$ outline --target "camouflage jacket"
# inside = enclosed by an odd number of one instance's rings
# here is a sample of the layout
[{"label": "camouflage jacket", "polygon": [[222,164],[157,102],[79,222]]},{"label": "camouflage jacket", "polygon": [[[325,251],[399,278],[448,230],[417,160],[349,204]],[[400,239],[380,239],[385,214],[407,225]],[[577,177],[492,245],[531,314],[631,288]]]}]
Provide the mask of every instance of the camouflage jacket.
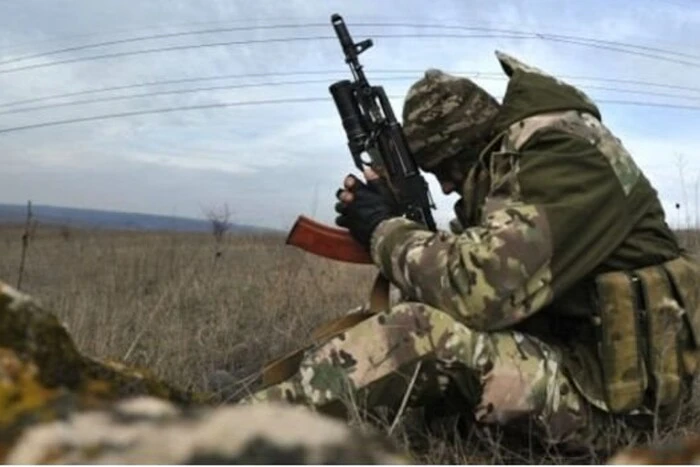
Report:
[{"label": "camouflage jacket", "polygon": [[510,79],[495,126],[495,137],[467,177],[455,209],[463,229],[460,233],[432,232],[404,218],[392,218],[380,224],[372,236],[371,255],[380,269],[408,298],[439,308],[474,330],[489,331],[510,328],[541,329],[531,323],[581,319],[591,312],[583,291],[594,275],[611,270],[643,267],[678,257],[681,251],[665,219],[658,195],[622,144],[602,125],[599,110],[583,92],[499,52],[498,59]]}]

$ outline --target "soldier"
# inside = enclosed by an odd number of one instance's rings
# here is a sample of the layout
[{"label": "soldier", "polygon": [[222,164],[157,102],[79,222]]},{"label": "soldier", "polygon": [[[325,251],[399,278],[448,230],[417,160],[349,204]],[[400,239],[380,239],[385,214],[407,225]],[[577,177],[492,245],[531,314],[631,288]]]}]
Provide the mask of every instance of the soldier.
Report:
[{"label": "soldier", "polygon": [[410,88],[403,107],[404,133],[420,168],[436,177],[445,193],[458,192],[452,232],[433,231],[399,216],[377,177],[368,171],[366,184],[350,174],[338,191],[337,224],[347,228],[356,240],[367,247],[380,272],[401,290],[405,301],[307,349],[294,376],[245,398],[244,403],[281,399],[327,409],[350,397],[372,406],[431,405],[448,400],[455,412],[471,413],[476,423],[495,424],[535,435],[546,444],[577,448],[602,440],[601,429],[616,421],[651,423],[655,417],[671,413],[688,396],[697,365],[698,300],[697,267],[677,241],[666,221],[656,192],[622,144],[601,122],[600,110],[583,92],[498,51],[497,57],[510,82],[501,104],[470,80],[431,70]]}]

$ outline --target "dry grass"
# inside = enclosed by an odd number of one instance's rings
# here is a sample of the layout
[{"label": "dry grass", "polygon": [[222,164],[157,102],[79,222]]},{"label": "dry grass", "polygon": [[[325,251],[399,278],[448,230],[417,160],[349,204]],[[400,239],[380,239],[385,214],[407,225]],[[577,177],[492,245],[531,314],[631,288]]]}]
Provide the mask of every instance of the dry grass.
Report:
[{"label": "dry grass", "polygon": [[[210,390],[209,377],[215,370],[224,370],[234,376],[223,398],[234,398],[254,384],[261,364],[295,348],[314,326],[365,301],[376,271],[372,267],[348,265],[318,258],[284,245],[284,236],[229,236],[224,240],[222,257],[217,258],[213,236],[204,234],[147,233],[77,230],[39,226],[27,253],[22,289],[38,298],[63,320],[82,351],[89,355],[121,359],[152,370],[158,375],[183,387]],[[432,463],[463,463],[471,461],[490,463],[597,463],[602,459],[589,454],[575,459],[567,458],[555,452],[539,452],[534,448],[511,451],[501,441],[502,434],[472,429],[459,431],[456,422],[429,431],[409,415],[392,433],[395,438],[410,446],[420,461]],[[21,226],[2,226],[0,230],[0,279],[12,284],[17,282],[23,230]],[[682,240],[695,249],[699,244],[698,235],[685,232]],[[676,431],[696,428],[694,415],[691,426],[686,422]]]},{"label": "dry grass", "polygon": [[[288,351],[315,325],[360,303],[369,289],[373,277],[372,268],[334,263],[316,258],[284,245],[284,236],[231,236],[225,240],[222,257],[216,258],[212,235],[201,234],[147,233],[70,230],[40,227],[32,241],[27,257],[22,289],[39,299],[63,320],[82,351],[94,356],[126,359],[129,363],[149,368],[159,375],[184,387],[206,388],[206,376],[216,369],[226,370],[237,377],[253,374],[262,362]],[[0,278],[11,284],[16,283],[20,254],[21,228],[0,227]]]}]

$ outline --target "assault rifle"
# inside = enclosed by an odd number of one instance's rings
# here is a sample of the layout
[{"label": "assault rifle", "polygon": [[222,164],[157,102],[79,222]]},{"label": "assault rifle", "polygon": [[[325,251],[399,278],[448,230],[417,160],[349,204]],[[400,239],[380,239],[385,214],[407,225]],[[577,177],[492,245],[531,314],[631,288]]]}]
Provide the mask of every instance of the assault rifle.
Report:
[{"label": "assault rifle", "polygon": [[[408,219],[421,223],[431,230],[437,230],[431,211],[434,206],[427,186],[408,147],[400,124],[396,119],[389,100],[382,86],[370,86],[357,57],[374,44],[370,38],[358,43],[354,42],[341,16],[333,13],[331,20],[354,80],[341,80],[330,85],[329,90],[335,103],[347,136],[349,149],[356,167],[362,171],[366,167],[370,167],[386,181],[403,213]],[[302,215],[297,219],[288,236],[287,243],[321,256],[347,262],[372,263],[369,253],[353,239],[347,230],[327,226]],[[362,158],[366,152],[369,156],[369,162]]]}]

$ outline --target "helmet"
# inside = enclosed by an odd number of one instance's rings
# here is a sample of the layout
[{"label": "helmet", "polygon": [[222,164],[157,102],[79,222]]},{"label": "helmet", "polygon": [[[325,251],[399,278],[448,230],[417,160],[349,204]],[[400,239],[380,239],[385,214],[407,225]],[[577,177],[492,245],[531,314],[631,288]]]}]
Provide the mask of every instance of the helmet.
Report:
[{"label": "helmet", "polygon": [[472,144],[482,140],[500,106],[500,105],[489,93],[467,78],[453,76],[436,69],[428,69],[422,78],[411,86],[405,98],[403,110],[403,127],[407,142],[419,166],[425,170],[434,167],[444,160],[464,152]]}]

